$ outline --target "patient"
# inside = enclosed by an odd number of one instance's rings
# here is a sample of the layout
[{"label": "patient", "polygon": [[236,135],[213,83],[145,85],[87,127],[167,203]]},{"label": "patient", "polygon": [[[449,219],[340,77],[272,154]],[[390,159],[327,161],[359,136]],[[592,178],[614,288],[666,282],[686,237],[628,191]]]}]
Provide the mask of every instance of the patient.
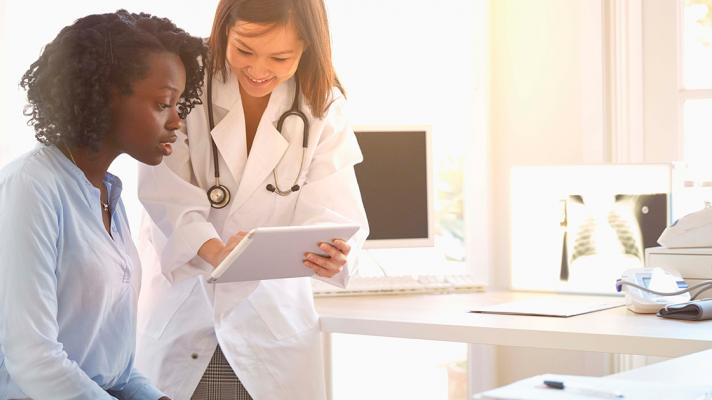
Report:
[{"label": "patient", "polygon": [[168,20],[121,10],[115,13],[87,16],[64,28],[23,76],[20,84],[27,92],[29,103],[25,112],[41,145],[0,170],[0,370],[0,399],[168,399],[134,368],[136,305],[140,283],[140,266],[121,198],[121,180],[107,171],[113,160],[123,152],[143,163],[156,165],[171,153],[176,131],[198,100],[203,82],[202,60],[207,55],[200,39],[190,36]]}]

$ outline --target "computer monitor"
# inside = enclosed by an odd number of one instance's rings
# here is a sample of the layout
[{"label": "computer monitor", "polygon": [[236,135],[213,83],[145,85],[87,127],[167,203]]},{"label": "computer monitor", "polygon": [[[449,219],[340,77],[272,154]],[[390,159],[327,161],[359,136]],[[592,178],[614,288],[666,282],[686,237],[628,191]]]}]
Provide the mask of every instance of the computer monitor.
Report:
[{"label": "computer monitor", "polygon": [[526,290],[550,290],[566,292],[615,293],[615,282],[626,269],[644,267],[644,248],[657,246],[656,241],[669,222],[670,208],[671,170],[668,164],[517,166],[511,170],[511,246],[512,288]]},{"label": "computer monitor", "polygon": [[432,189],[432,175],[430,151],[430,128],[425,126],[373,127],[356,126],[354,130],[364,158],[363,162],[355,166],[355,171],[369,223],[370,232],[364,247],[369,248],[386,248],[428,246],[433,246]]}]

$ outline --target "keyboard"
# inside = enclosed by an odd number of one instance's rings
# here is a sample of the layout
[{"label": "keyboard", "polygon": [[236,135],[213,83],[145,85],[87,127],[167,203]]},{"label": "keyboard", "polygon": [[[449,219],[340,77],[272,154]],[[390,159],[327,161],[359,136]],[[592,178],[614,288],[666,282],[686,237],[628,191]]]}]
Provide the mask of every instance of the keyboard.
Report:
[{"label": "keyboard", "polygon": [[313,292],[315,297],[373,295],[394,295],[436,293],[458,293],[479,292],[485,290],[485,285],[470,275],[414,275],[392,276],[352,276],[346,290],[316,279],[312,279]]}]

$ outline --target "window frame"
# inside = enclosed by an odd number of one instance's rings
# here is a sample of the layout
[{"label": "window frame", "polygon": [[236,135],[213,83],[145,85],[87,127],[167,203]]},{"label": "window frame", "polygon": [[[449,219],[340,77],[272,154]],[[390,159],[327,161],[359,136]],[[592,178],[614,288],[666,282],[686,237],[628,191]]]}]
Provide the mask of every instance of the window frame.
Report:
[{"label": "window frame", "polygon": [[648,0],[643,3],[643,41],[644,63],[643,67],[644,85],[644,99],[645,109],[644,114],[645,136],[645,160],[651,162],[663,161],[668,162],[686,162],[685,147],[685,131],[684,112],[686,102],[694,100],[712,100],[712,88],[702,89],[689,89],[684,86],[684,30],[683,21],[685,4],[684,0]]}]

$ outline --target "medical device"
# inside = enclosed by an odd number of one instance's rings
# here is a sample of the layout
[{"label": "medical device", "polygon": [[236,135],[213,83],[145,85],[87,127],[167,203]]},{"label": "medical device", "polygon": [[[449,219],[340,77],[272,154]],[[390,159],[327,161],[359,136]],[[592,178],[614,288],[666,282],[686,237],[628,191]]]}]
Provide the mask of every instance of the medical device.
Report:
[{"label": "medical device", "polygon": [[[627,308],[637,313],[655,313],[666,305],[690,301],[690,291],[712,284],[712,280],[691,287],[677,274],[658,268],[633,268],[625,271],[620,279],[616,280],[616,288],[617,292],[624,290]],[[707,288],[702,288],[695,296],[699,294]]]},{"label": "medical device", "polygon": [[697,283],[704,280],[712,280],[712,248],[676,248],[652,247],[645,249],[645,266],[650,267],[671,268],[678,272],[690,285]]},{"label": "medical device", "polygon": [[712,247],[712,207],[707,207],[703,209],[686,215],[680,218],[676,221],[664,231],[658,240],[658,243],[665,248],[708,248]]},{"label": "medical device", "polygon": [[[308,143],[309,125],[308,120],[305,114],[299,110],[299,84],[298,79],[295,79],[296,84],[294,97],[291,108],[280,116],[277,125],[277,129],[282,135],[282,128],[285,121],[288,117],[293,116],[297,117],[302,120],[302,136],[303,140],[302,147],[302,153],[300,163],[299,170],[291,187],[287,190],[282,190],[279,185],[277,179],[276,170],[281,161],[275,167],[272,172],[275,185],[271,184],[266,185],[266,190],[277,194],[281,196],[286,196],[301,189],[297,182],[301,174],[304,162],[304,158]],[[209,188],[207,192],[208,197],[211,207],[218,209],[223,208],[229,204],[231,197],[230,191],[225,186],[220,184],[219,180],[220,176],[217,147],[211,135],[211,139],[213,163],[214,167],[215,185]],[[208,115],[210,131],[214,129],[215,125],[214,121],[212,99],[212,73],[208,72],[207,97]]]}]

